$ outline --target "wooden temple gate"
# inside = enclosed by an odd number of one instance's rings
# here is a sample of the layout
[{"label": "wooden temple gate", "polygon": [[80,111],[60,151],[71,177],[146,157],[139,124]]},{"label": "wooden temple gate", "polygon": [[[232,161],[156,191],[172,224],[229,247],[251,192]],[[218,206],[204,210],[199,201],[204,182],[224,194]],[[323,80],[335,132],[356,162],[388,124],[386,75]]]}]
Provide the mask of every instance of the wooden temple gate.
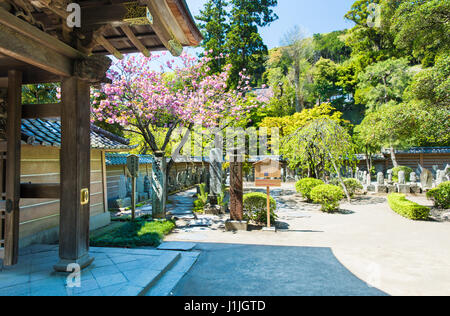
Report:
[{"label": "wooden temple gate", "polygon": [[[83,0],[79,1],[57,0],[0,0],[0,216],[0,258],[5,266],[15,265],[18,261],[19,249],[20,199],[43,198],[60,199],[60,219],[59,250],[60,262],[54,267],[58,271],[66,271],[67,264],[78,263],[83,269],[93,261],[89,256],[89,215],[90,157],[90,87],[107,81],[105,74],[111,63],[110,59],[104,55],[113,55],[117,58],[122,58],[123,54],[139,52],[149,57],[150,51],[167,49],[174,55],[180,55],[183,46],[197,46],[202,38],[191,16],[184,0]],[[21,118],[46,118],[60,118],[61,122],[60,183],[38,184],[20,184],[21,134]],[[57,104],[22,104],[22,85],[39,83],[61,83],[61,102]],[[67,8],[70,3],[77,3],[81,9],[81,27],[70,28],[67,19],[69,15]]]}]

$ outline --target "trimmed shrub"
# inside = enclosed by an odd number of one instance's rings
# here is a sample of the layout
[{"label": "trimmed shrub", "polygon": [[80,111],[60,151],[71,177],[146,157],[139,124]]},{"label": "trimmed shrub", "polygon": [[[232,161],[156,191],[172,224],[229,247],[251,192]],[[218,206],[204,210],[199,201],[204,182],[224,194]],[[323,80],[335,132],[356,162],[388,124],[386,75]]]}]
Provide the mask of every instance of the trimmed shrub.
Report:
[{"label": "trimmed shrub", "polygon": [[[359,191],[364,189],[362,185],[357,179],[351,178],[345,178],[347,179],[343,179],[344,183],[349,194],[352,197]],[[338,178],[333,178],[330,182],[330,184],[340,187],[342,187],[340,182]]]},{"label": "trimmed shrub", "polygon": [[350,196],[353,197],[359,191],[364,189],[363,186],[357,179],[350,178],[344,180],[344,183]]},{"label": "trimmed shrub", "polygon": [[332,212],[336,211],[339,207],[339,202],[343,199],[345,195],[342,188],[337,186],[327,184],[323,184],[313,188],[310,194],[313,202],[322,205],[322,212]]},{"label": "trimmed shrub", "polygon": [[439,208],[448,209],[450,208],[450,182],[445,182],[443,183],[442,183],[436,188],[427,192],[427,198],[434,201],[435,206]]},{"label": "trimmed shrub", "polygon": [[388,203],[392,210],[404,217],[414,220],[427,220],[431,211],[428,207],[422,206],[406,199],[406,195],[402,194],[393,193],[388,195]]},{"label": "trimmed shrub", "polygon": [[307,199],[308,203],[312,201],[310,194],[312,189],[313,189],[318,186],[322,185],[325,183],[321,180],[312,178],[306,178],[299,180],[296,184],[296,189],[298,193],[301,193],[303,197]]},{"label": "trimmed shrub", "polygon": [[404,171],[405,173],[405,178],[407,182],[408,182],[410,178],[410,174],[415,171],[412,168],[404,166],[400,166],[392,169],[392,174],[393,180],[394,182],[398,182],[398,175],[399,171]]},{"label": "trimmed shrub", "polygon": [[[249,221],[253,221],[259,224],[267,224],[267,195],[263,193],[254,192],[256,193],[251,193],[245,194],[243,199],[244,213],[244,219]],[[271,223],[275,223],[276,219],[279,217],[275,214],[276,206],[276,201],[270,196],[270,219]]]}]

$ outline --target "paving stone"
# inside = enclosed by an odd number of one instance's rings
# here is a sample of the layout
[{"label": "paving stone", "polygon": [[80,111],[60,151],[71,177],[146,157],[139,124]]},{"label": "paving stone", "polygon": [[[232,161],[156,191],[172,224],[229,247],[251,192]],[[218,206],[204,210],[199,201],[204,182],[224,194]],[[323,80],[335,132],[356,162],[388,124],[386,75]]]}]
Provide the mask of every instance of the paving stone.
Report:
[{"label": "paving stone", "polygon": [[164,242],[156,249],[161,250],[166,250],[185,251],[189,251],[193,249],[196,245],[195,243],[183,242]]},{"label": "paving stone", "polygon": [[58,253],[53,245],[49,247],[34,247],[26,249],[19,258],[20,265],[4,269],[0,273],[0,295],[41,296],[86,296],[139,295],[150,286],[155,284],[159,278],[171,268],[180,257],[180,252],[145,249],[95,248],[91,249],[91,253],[97,260],[89,267],[81,271],[81,288],[67,288],[69,274],[53,272],[53,264],[58,261]]},{"label": "paving stone", "polygon": [[194,220],[189,222],[189,226],[192,227],[208,227],[212,225],[212,221],[207,219],[200,219],[198,220]]},{"label": "paving stone", "polygon": [[156,281],[160,276],[162,272],[161,270],[160,270],[139,269],[141,270],[135,270],[125,271],[124,274],[127,279],[130,283],[130,284],[134,286],[138,286],[143,288]]},{"label": "paving stone", "polygon": [[100,289],[103,294],[103,296],[113,296],[117,293],[128,284],[128,281],[123,283],[113,285],[111,286],[104,287]]},{"label": "paving stone", "polygon": [[121,288],[118,292],[113,295],[116,296],[137,296],[141,294],[145,288],[141,287],[129,285],[124,286],[126,287]]},{"label": "paving stone", "polygon": [[108,266],[106,267],[102,267],[93,269],[90,271],[95,278],[97,279],[97,278],[110,275],[120,273],[120,271],[118,267],[114,266]]},{"label": "paving stone", "polygon": [[95,278],[100,288],[109,286],[126,282],[127,280],[123,274],[121,273],[115,273],[113,274],[105,275],[98,277]]},{"label": "paving stone", "polygon": [[29,296],[30,294],[30,284],[28,283],[23,283],[25,284],[21,284],[13,286],[8,287],[0,288],[0,296]]}]

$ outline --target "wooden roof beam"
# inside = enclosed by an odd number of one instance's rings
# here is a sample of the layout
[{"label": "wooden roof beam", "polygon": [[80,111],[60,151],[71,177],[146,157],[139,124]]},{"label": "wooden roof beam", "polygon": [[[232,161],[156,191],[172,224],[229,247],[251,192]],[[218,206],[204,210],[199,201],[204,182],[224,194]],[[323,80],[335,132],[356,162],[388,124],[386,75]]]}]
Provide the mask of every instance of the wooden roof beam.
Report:
[{"label": "wooden roof beam", "polygon": [[35,40],[43,45],[52,49],[56,51],[65,56],[75,59],[87,57],[84,54],[70,46],[56,39],[52,36],[42,31],[30,24],[18,18],[4,9],[0,7],[0,23],[23,35],[27,36]]},{"label": "wooden roof beam", "polygon": [[[73,71],[72,59],[50,48],[43,45],[35,37],[39,36],[38,29],[35,30],[36,33],[34,37],[30,37],[24,35],[4,24],[0,24],[0,53],[4,54],[18,60],[45,70],[51,73],[62,76],[71,76]],[[54,41],[58,41],[56,38]]]},{"label": "wooden roof beam", "polygon": [[150,57],[150,53],[147,49],[142,43],[134,34],[130,27],[127,25],[122,25],[121,28],[128,38],[142,54],[146,57]]},{"label": "wooden roof beam", "polygon": [[122,60],[124,58],[122,54],[103,36],[98,34],[97,33],[94,37],[96,42],[100,45],[104,47],[109,53],[118,59]]},{"label": "wooden roof beam", "polygon": [[171,29],[167,23],[169,18],[168,16],[164,17],[161,8],[164,5],[163,0],[145,0],[148,10],[151,15],[153,20],[152,27],[155,32],[163,44],[169,51],[174,56],[180,56],[183,49],[179,41],[175,37]]}]

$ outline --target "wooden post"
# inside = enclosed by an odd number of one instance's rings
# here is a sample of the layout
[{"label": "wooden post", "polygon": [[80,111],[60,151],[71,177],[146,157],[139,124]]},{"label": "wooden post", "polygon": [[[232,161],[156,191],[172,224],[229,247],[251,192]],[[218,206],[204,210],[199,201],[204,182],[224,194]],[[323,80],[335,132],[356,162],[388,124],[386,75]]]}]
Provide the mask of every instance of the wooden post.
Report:
[{"label": "wooden post", "polygon": [[133,174],[132,179],[132,195],[131,199],[132,217],[132,221],[136,220],[135,219],[136,207],[136,178]]},{"label": "wooden post", "polygon": [[89,229],[90,207],[89,199],[90,177],[90,88],[88,83],[75,77],[63,78],[62,85],[61,134],[61,151],[60,155],[61,181],[60,222],[59,249],[60,262],[54,266],[56,271],[66,271],[68,265],[74,263],[84,268],[91,264],[94,259],[89,257]]},{"label": "wooden post", "polygon": [[270,228],[271,228],[270,215],[270,188],[271,187],[267,186],[267,227]]},{"label": "wooden post", "polygon": [[240,162],[236,151],[235,156],[230,158],[230,217],[232,221],[243,221],[243,177],[242,162]]},{"label": "wooden post", "polygon": [[20,71],[12,70],[8,74],[8,89],[7,118],[7,148],[6,171],[6,201],[5,224],[4,260],[3,264],[6,266],[11,266],[18,263],[19,247],[19,222],[20,182],[20,170],[21,148],[21,114],[22,106],[21,102],[22,86],[22,74]]},{"label": "wooden post", "polygon": [[106,161],[105,152],[103,151],[101,151],[101,156],[102,172],[103,192],[104,214],[108,212],[108,202],[107,183],[107,178]]}]

